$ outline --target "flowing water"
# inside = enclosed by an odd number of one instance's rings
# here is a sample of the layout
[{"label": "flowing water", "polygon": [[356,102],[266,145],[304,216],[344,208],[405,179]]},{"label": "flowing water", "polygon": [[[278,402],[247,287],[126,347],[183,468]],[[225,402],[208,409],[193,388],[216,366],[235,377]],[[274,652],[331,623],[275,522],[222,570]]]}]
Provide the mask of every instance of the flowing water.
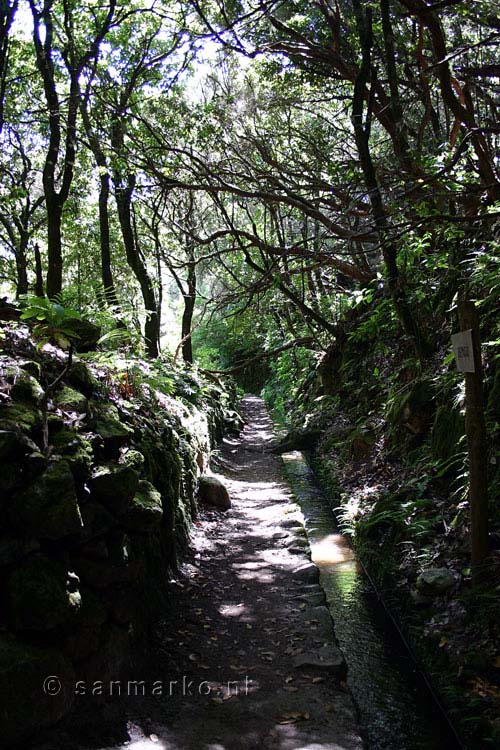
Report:
[{"label": "flowing water", "polygon": [[457,750],[461,747],[443,716],[415,665],[400,635],[380,603],[374,590],[345,537],[338,532],[333,513],[324,496],[315,483],[314,476],[303,455],[299,451],[283,455],[286,472],[297,500],[302,508],[311,547],[312,558],[320,570],[321,581],[335,625],[336,634],[348,665],[348,682],[357,703],[367,750]]}]

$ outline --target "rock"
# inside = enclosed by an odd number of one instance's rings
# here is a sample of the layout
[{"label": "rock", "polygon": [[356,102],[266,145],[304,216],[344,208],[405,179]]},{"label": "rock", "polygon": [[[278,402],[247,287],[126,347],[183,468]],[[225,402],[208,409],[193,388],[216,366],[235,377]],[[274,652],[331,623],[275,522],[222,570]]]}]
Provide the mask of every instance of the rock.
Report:
[{"label": "rock", "polygon": [[5,420],[16,426],[25,433],[30,433],[36,429],[40,428],[43,420],[41,411],[38,407],[32,404],[21,402],[14,402],[0,405],[0,420]]},{"label": "rock", "polygon": [[[320,591],[309,593],[302,593],[293,598],[308,605],[312,607],[324,605],[326,601],[326,597],[322,589]],[[305,613],[309,614],[308,612]]]},{"label": "rock", "polygon": [[91,501],[82,505],[81,512],[83,523],[82,541],[86,543],[104,535],[117,526],[117,522],[114,516],[103,506],[99,503]]},{"label": "rock", "polygon": [[307,622],[311,624],[307,627],[313,628],[321,639],[325,641],[331,641],[334,636],[334,630],[333,621],[329,609],[322,604],[322,605],[311,607],[305,614]]},{"label": "rock", "polygon": [[163,516],[162,501],[160,493],[156,490],[154,486],[145,480],[139,481],[137,490],[127,510],[123,520],[123,524],[130,532],[146,532],[158,525],[161,521]]},{"label": "rock", "polygon": [[64,411],[75,411],[79,413],[85,413],[88,408],[88,400],[82,393],[68,386],[65,386],[57,392],[53,399],[58,408]]},{"label": "rock", "polygon": [[68,427],[64,426],[52,438],[51,443],[56,453],[62,455],[65,459],[69,466],[74,478],[78,482],[85,482],[90,474],[93,460],[93,450],[90,441],[82,434]]},{"label": "rock", "polygon": [[64,461],[58,461],[51,464],[35,483],[15,494],[8,505],[7,514],[12,527],[23,534],[34,538],[56,540],[81,532],[83,526],[76,495],[74,480],[68,464]]},{"label": "rock", "polygon": [[417,590],[421,593],[427,596],[438,596],[444,593],[454,586],[455,582],[455,578],[452,572],[446,568],[430,568],[419,575],[416,582]]},{"label": "rock", "polygon": [[101,645],[101,628],[108,619],[107,608],[99,596],[88,588],[83,588],[81,592],[82,603],[79,612],[69,633],[65,639],[63,649],[65,654],[75,661],[81,662],[98,651]]},{"label": "rock", "polygon": [[139,480],[137,472],[129,466],[121,464],[107,464],[97,467],[93,472],[89,484],[92,498],[101,503],[113,513],[119,516],[123,514],[128,508],[137,490]]},{"label": "rock", "polygon": [[84,318],[69,318],[65,318],[65,326],[76,334],[75,347],[78,352],[87,352],[95,350],[97,343],[101,336],[101,328]]},{"label": "rock", "polygon": [[36,555],[25,561],[20,567],[13,571],[8,579],[6,588],[7,614],[9,624],[16,630],[27,630],[48,631],[67,622],[76,615],[80,607],[80,595],[75,586],[75,580],[63,565],[42,555]]},{"label": "rock", "polygon": [[89,689],[94,683],[103,685],[102,695],[106,695],[106,688],[109,696],[109,683],[113,680],[120,680],[129,661],[130,647],[128,630],[115,625],[111,625],[106,627],[99,649],[93,656],[80,666],[81,679],[86,682]]},{"label": "rock", "polygon": [[129,584],[137,574],[138,565],[125,564],[119,565],[113,565],[111,560],[94,560],[84,557],[74,557],[73,562],[80,578],[84,585],[96,590],[101,590],[123,584]]},{"label": "rock", "polygon": [[[75,689],[75,674],[70,662],[56,649],[27,647],[6,634],[0,634],[0,736],[4,747],[26,739],[41,728],[52,725],[68,714],[73,704]],[[60,681],[60,692],[49,693],[50,686],[57,692],[57,683],[45,683],[46,687],[44,692],[44,682],[50,675],[56,675]]]},{"label": "rock", "polygon": [[239,435],[242,430],[244,426],[245,422],[241,415],[237,411],[229,409],[224,412],[224,424],[225,432],[232,435]]},{"label": "rock", "polygon": [[231,502],[228,491],[222,482],[216,478],[211,476],[203,475],[199,477],[198,493],[201,502],[214,507],[220,510],[228,510],[231,506]]},{"label": "rock", "polygon": [[330,644],[311,652],[301,654],[295,657],[293,663],[295,668],[299,669],[301,668],[325,671],[338,677],[344,679],[347,673],[347,667],[342,653],[336,645]]},{"label": "rock", "polygon": [[100,386],[99,381],[95,378],[90,369],[82,360],[74,359],[71,369],[66,378],[73,387],[89,398],[99,391]]},{"label": "rock", "polygon": [[8,382],[12,383],[10,390],[10,396],[16,400],[28,401],[33,403],[38,404],[44,395],[44,391],[37,379],[28,372],[17,365],[12,365],[6,368],[6,377]]},{"label": "rock", "polygon": [[145,459],[144,455],[140,452],[134,449],[126,449],[122,454],[119,459],[119,463],[129,467],[133,469],[139,473],[139,474],[143,471],[145,463]]},{"label": "rock", "polygon": [[292,573],[293,577],[297,582],[311,584],[317,583],[319,580],[319,571],[317,567],[313,562],[309,562],[294,569]]},{"label": "rock", "polygon": [[133,433],[133,429],[121,422],[118,410],[114,404],[97,404],[92,401],[92,410],[93,416],[92,423],[94,431],[101,437],[104,443],[106,453],[111,456],[117,456],[121,447],[127,443]]}]

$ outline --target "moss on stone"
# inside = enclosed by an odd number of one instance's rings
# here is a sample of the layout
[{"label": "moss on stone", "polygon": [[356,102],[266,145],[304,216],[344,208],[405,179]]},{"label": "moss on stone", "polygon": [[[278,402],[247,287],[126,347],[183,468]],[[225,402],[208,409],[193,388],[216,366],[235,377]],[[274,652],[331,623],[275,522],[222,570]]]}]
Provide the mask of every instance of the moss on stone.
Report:
[{"label": "moss on stone", "polygon": [[161,522],[163,514],[161,495],[152,484],[145,480],[141,480],[138,485],[137,490],[128,508],[123,522],[127,529],[132,532],[145,532],[156,526]]},{"label": "moss on stone", "polygon": [[10,575],[7,582],[7,615],[10,626],[15,630],[31,630],[48,631],[71,620],[80,608],[81,599],[78,591],[70,590],[73,586],[69,585],[67,569],[61,564],[43,555],[37,555],[30,558]]},{"label": "moss on stone", "polygon": [[137,490],[139,478],[137,472],[129,466],[121,464],[108,463],[97,467],[93,472],[89,484],[93,498],[104,505],[115,514],[120,515],[126,511]]},{"label": "moss on stone", "polygon": [[68,386],[65,386],[57,392],[53,400],[60,409],[65,410],[75,411],[79,413],[86,413],[88,406],[88,400],[82,393]]},{"label": "moss on stone", "polygon": [[82,527],[82,521],[77,501],[74,480],[69,466],[66,461],[54,461],[38,479],[35,483],[16,493],[11,499],[7,508],[7,513],[11,526],[24,535],[34,538],[56,540],[68,536],[81,533]]}]

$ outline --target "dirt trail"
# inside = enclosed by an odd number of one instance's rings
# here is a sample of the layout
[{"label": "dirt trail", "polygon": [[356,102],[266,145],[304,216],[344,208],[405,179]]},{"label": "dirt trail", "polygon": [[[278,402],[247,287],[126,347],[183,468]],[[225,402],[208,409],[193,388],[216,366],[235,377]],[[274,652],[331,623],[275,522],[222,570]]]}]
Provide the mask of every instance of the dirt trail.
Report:
[{"label": "dirt trail", "polygon": [[300,511],[282,478],[280,459],[269,452],[274,438],[272,424],[260,399],[246,396],[242,407],[247,424],[239,439],[225,439],[221,452],[224,480],[232,499],[232,508],[227,514],[203,510],[195,527],[191,551],[173,587],[173,608],[158,629],[154,663],[146,669],[146,697],[129,698],[126,707],[130,744],[119,746],[133,750],[156,748],[163,750],[357,750],[361,747],[352,700],[345,685],[345,665],[337,647],[323,593],[317,582],[317,569],[310,562]]}]

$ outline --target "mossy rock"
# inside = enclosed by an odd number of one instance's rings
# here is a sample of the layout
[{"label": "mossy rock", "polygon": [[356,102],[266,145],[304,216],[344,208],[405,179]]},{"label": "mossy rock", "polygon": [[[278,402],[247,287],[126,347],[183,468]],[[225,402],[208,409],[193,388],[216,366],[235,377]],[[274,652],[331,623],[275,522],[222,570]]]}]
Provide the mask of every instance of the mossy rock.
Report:
[{"label": "mossy rock", "polygon": [[15,494],[11,499],[7,508],[8,519],[12,527],[25,535],[40,539],[58,540],[71,535],[78,535],[82,530],[82,521],[77,500],[74,480],[68,463],[64,461],[54,461],[38,479],[35,483]]},{"label": "mossy rock", "polygon": [[124,513],[128,508],[137,490],[139,478],[137,472],[127,465],[111,463],[99,466],[93,471],[89,484],[91,491],[92,498],[101,503],[118,516]]},{"label": "mossy rock", "polygon": [[127,443],[133,434],[133,429],[121,421],[117,407],[113,404],[109,403],[100,403],[92,402],[91,407],[93,416],[91,422],[93,430],[101,437],[103,441],[108,453],[118,455],[119,449]]},{"label": "mossy rock", "polygon": [[56,453],[63,456],[70,467],[72,473],[76,481],[80,482],[86,480],[90,474],[93,460],[93,449],[90,440],[80,433],[70,427],[64,426],[52,437],[51,444]]},{"label": "mossy rock", "polygon": [[100,388],[100,384],[93,374],[88,366],[81,359],[74,359],[71,369],[66,378],[71,386],[89,398],[99,392]]},{"label": "mossy rock", "polygon": [[160,524],[163,516],[162,501],[160,494],[151,483],[145,480],[139,481],[137,490],[128,508],[123,521],[126,528],[131,532],[138,532],[140,533],[149,531]]},{"label": "mossy rock", "polygon": [[143,471],[145,463],[145,459],[144,455],[140,452],[134,449],[128,449],[121,455],[120,459],[120,463],[129,467],[133,469],[139,473],[139,474]]},{"label": "mossy rock", "polygon": [[19,429],[27,433],[31,433],[42,426],[42,412],[36,405],[25,402],[16,401],[8,404],[4,404],[0,405],[0,420],[4,420],[18,426]]},{"label": "mossy rock", "polygon": [[[70,661],[57,650],[50,648],[35,648],[21,643],[4,632],[0,637],[0,735],[3,745],[8,746],[25,740],[42,728],[54,724],[68,714],[73,704],[75,695],[75,674]],[[44,680],[51,675],[58,675],[62,689],[57,694],[51,695],[43,690]]]},{"label": "mossy rock", "polygon": [[38,404],[44,395],[44,391],[37,379],[28,372],[19,366],[12,365],[6,368],[6,377],[8,381],[12,383],[10,394],[14,400],[23,400]]},{"label": "mossy rock", "polygon": [[66,410],[75,411],[79,413],[85,413],[88,408],[88,400],[82,393],[68,386],[65,386],[58,391],[54,397],[55,404],[62,410]]},{"label": "mossy rock", "polygon": [[6,585],[7,618],[10,626],[15,630],[25,630],[46,631],[51,630],[72,620],[79,610],[81,602],[80,594],[75,588],[74,583],[65,566],[41,554],[28,559],[18,568],[11,573]]},{"label": "mossy rock", "polygon": [[450,459],[459,452],[464,449],[463,440],[465,433],[465,421],[464,417],[457,408],[450,407],[446,405],[442,405],[437,409],[431,433],[431,448],[433,457],[439,460],[446,460]]}]

